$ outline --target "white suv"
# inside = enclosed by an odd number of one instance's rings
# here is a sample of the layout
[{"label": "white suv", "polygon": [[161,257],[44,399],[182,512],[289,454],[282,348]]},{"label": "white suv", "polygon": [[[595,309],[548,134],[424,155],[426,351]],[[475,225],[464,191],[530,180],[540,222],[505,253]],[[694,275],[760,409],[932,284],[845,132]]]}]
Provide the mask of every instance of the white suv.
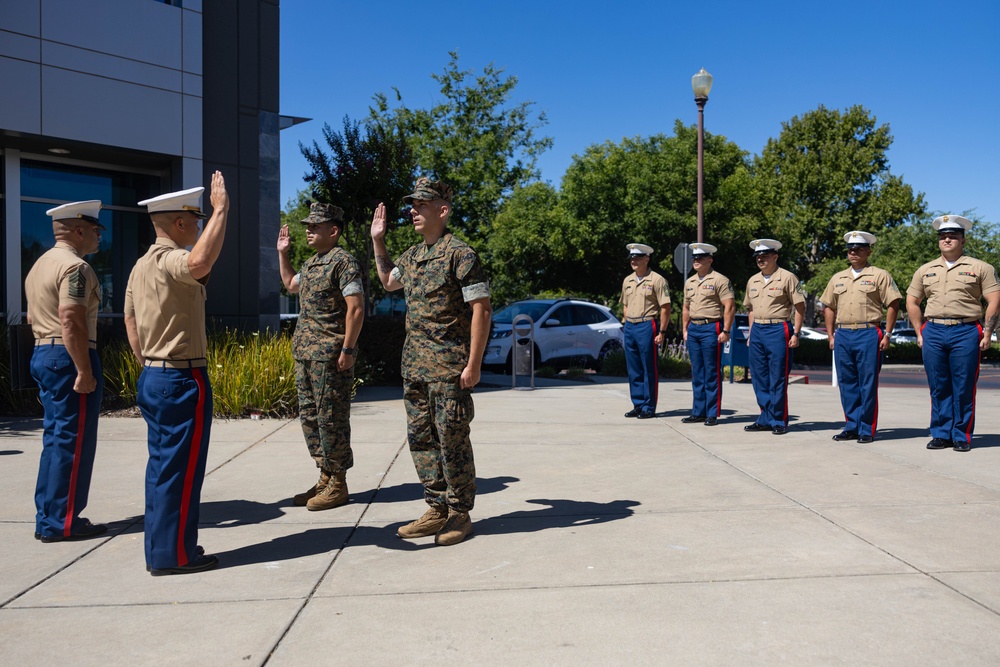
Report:
[{"label": "white suv", "polygon": [[610,351],[622,348],[622,324],[607,307],[589,301],[574,299],[538,299],[515,302],[494,313],[492,320],[493,326],[483,360],[484,366],[510,370],[512,360],[511,349],[515,336],[512,332],[512,321],[517,315],[527,314],[534,323],[535,365],[586,365],[599,369],[604,358]]}]

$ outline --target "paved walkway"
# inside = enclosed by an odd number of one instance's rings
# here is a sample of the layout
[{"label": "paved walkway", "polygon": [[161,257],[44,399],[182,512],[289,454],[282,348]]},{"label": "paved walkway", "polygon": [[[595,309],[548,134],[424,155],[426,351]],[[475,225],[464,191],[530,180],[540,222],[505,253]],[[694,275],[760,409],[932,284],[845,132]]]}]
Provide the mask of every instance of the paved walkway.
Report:
[{"label": "paved walkway", "polygon": [[621,418],[630,406],[624,381],[599,378],[597,383],[547,382],[533,393],[487,387],[477,392],[473,432],[480,487],[473,538],[455,547],[435,547],[431,538],[408,543],[393,536],[396,528],[424,512],[421,492],[404,444],[405,428],[400,391],[364,389],[352,410],[356,466],[348,476],[353,501],[346,507],[318,513],[291,506],[290,498],[316,479],[297,422],[271,420],[215,422],[203,498],[201,544],[221,557],[221,568],[203,574],[154,578],[145,573],[142,541],[144,422],[136,419],[104,419],[87,517],[114,527],[104,539],[44,545],[34,540],[32,495],[40,444],[39,423],[0,422],[0,665],[242,665],[511,664],[996,665],[1000,663],[1000,421],[994,392],[980,392],[979,434],[970,453],[925,450],[929,400],[925,389],[883,388],[880,439],[871,445],[833,443],[840,411],[836,390],[817,383],[792,385],[793,428],[785,437],[741,430],[757,412],[749,385],[725,384],[725,421],[715,428],[680,423],[691,398],[686,382],[662,382],[660,419],[638,421]]}]

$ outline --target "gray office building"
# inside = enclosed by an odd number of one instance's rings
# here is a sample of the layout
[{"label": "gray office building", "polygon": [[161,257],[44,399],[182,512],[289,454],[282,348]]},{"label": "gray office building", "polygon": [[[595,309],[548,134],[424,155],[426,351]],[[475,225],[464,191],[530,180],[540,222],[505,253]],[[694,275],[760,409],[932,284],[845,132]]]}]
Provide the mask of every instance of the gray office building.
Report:
[{"label": "gray office building", "polygon": [[[90,257],[105,290],[100,316],[106,321],[121,317],[128,272],[154,238],[149,218],[136,202],[166,192],[208,184],[215,169],[224,173],[232,205],[225,244],[208,286],[208,314],[223,325],[255,329],[277,326],[279,286],[274,248],[279,218],[279,77],[279,0],[3,0],[0,5],[0,199],[2,316],[19,323],[26,308],[22,281],[33,263],[53,242],[48,208],[70,201],[100,199],[104,204],[100,221],[107,227],[100,251]],[[211,209],[207,189],[202,208]]]}]

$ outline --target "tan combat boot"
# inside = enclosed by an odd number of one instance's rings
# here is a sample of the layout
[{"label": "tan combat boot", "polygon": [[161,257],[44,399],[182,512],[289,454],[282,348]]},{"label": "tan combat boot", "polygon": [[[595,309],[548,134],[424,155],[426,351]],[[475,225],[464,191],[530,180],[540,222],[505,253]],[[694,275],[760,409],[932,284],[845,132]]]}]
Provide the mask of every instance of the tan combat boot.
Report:
[{"label": "tan combat boot", "polygon": [[306,506],[309,511],[316,511],[330,509],[347,504],[349,499],[348,488],[346,484],[346,471],[342,470],[333,474],[329,479],[329,483],[312,498],[307,501]]},{"label": "tan combat boot", "polygon": [[440,531],[436,534],[435,543],[442,546],[454,545],[463,541],[468,535],[472,533],[472,523],[468,513],[450,509],[447,519]]},{"label": "tan combat boot", "polygon": [[444,506],[435,504],[430,506],[423,516],[415,521],[403,526],[398,529],[397,533],[398,537],[405,539],[411,539],[435,535],[446,523],[448,516],[448,509]]},{"label": "tan combat boot", "polygon": [[328,485],[330,480],[330,473],[321,470],[319,480],[308,490],[302,493],[293,496],[293,504],[296,506],[306,506],[307,502]]}]

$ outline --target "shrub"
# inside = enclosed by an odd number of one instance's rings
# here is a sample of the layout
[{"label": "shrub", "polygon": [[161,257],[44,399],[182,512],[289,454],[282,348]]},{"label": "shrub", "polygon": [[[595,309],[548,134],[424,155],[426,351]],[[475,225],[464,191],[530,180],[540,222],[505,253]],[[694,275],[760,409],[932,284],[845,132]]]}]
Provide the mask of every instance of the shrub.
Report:
[{"label": "shrub", "polygon": [[[675,379],[691,378],[691,367],[687,355],[686,347],[681,340],[668,342],[664,347],[664,351],[658,358],[659,373],[660,377]],[[606,355],[600,371],[603,375],[623,377],[627,375],[627,370],[624,350],[618,349],[610,352]]]},{"label": "shrub", "polygon": [[210,336],[208,350],[208,372],[213,391],[215,415],[221,417],[240,417],[257,410],[265,416],[292,416],[298,411],[294,363],[291,353],[291,338],[269,332],[248,334],[226,330]]},{"label": "shrub", "polygon": [[832,366],[832,356],[828,340],[800,339],[798,348],[794,348],[793,363],[805,366]]},{"label": "shrub", "polygon": [[911,343],[891,343],[883,358],[885,364],[922,364],[922,354],[921,349],[916,342]]}]

